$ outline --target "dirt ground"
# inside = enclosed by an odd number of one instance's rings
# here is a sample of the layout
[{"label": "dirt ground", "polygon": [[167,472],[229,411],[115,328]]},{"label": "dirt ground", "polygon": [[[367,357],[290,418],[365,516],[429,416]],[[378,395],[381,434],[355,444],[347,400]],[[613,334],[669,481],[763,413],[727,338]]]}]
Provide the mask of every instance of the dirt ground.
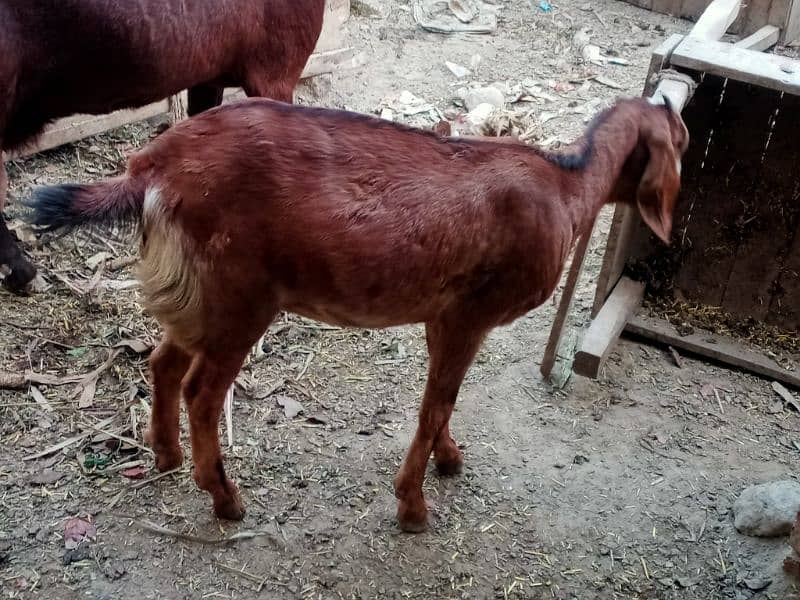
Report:
[{"label": "dirt ground", "polygon": [[[397,531],[392,480],[409,444],[426,372],[426,351],[421,326],[382,331],[341,330],[287,315],[272,326],[262,353],[243,369],[233,411],[234,446],[225,448],[228,471],[239,484],[249,513],[241,524],[217,522],[209,500],[192,482],[189,461],[178,471],[157,479],[141,436],[150,398],[146,375],[146,350],[159,336],[157,325],[141,312],[129,263],[137,248],[131,237],[98,232],[69,235],[43,247],[20,231],[51,288],[26,298],[1,292],[0,371],[18,373],[28,369],[47,376],[30,391],[0,391],[0,593],[6,598],[542,598],[585,599],[800,598],[779,567],[789,548],[785,538],[763,540],[741,536],[732,525],[731,507],[739,491],[753,483],[797,476],[800,416],[780,406],[767,381],[687,358],[679,369],[665,350],[622,340],[597,382],[574,377],[558,390],[542,380],[537,369],[555,309],[552,302],[490,337],[464,383],[453,421],[454,435],[467,456],[463,475],[447,479],[430,472],[424,489],[433,506],[432,529],[416,537]],[[355,0],[347,35],[368,59],[363,67],[334,75],[329,85],[302,91],[303,100],[376,114],[407,90],[443,112],[465,81],[527,83],[542,92],[519,110],[533,111],[546,145],[571,140],[594,113],[620,95],[639,95],[652,49],[672,33],[686,31],[687,24],[612,0],[561,0],[547,13],[533,0],[499,1],[498,29],[488,36],[445,36],[420,29],[406,1]],[[140,124],[9,164],[12,198],[24,198],[35,184],[96,180],[120,171],[126,155],[155,133],[155,124]],[[605,212],[575,302],[574,325],[586,323],[610,212]],[[585,65],[572,46],[581,27],[604,52],[628,60],[630,65]],[[93,523],[90,539],[75,548],[65,548],[65,524],[74,516]],[[460,82],[443,64],[447,60],[470,68],[481,57],[472,74]],[[434,122],[429,111],[403,120],[428,127]],[[303,411],[289,419],[282,404],[301,403]],[[205,542],[244,534],[224,545]],[[26,460],[62,442],[63,448]],[[9,216],[20,214],[12,199]],[[111,349],[127,339],[117,356]]]}]

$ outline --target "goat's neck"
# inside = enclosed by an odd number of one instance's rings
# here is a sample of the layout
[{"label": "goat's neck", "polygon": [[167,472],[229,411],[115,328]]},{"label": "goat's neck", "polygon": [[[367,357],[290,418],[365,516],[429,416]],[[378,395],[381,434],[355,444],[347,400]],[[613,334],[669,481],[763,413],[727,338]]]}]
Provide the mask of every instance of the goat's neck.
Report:
[{"label": "goat's neck", "polygon": [[621,174],[624,164],[633,151],[638,140],[638,127],[630,118],[621,111],[615,111],[599,126],[594,135],[593,150],[586,166],[576,173],[575,185],[569,200],[574,239],[588,231],[602,207],[611,200],[611,193]]}]

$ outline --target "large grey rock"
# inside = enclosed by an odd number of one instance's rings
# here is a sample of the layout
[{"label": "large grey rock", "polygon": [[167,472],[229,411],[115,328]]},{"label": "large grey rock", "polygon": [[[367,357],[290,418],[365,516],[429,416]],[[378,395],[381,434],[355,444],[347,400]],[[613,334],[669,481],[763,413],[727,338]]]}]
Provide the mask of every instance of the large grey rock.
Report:
[{"label": "large grey rock", "polygon": [[735,527],[742,534],[754,536],[768,537],[786,535],[790,532],[800,507],[800,483],[790,480],[785,480],[752,486],[743,491],[733,506]]}]

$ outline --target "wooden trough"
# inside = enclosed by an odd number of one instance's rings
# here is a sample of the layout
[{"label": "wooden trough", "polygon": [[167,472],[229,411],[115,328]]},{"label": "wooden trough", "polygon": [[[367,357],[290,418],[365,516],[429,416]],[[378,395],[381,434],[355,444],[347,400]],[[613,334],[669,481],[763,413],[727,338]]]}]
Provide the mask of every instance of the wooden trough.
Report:
[{"label": "wooden trough", "polygon": [[[596,378],[617,337],[625,331],[800,387],[800,372],[786,368],[763,351],[714,331],[698,330],[669,322],[657,308],[651,316],[642,306],[681,301],[697,310],[711,310],[751,324],[774,326],[771,330],[796,340],[800,326],[800,168],[800,122],[796,119],[800,106],[800,61],[762,52],[779,41],[783,33],[770,24],[733,44],[718,41],[740,14],[740,0],[714,0],[687,36],[672,36],[654,53],[644,95],[667,95],[681,111],[693,139],[683,161],[682,188],[676,209],[671,246],[662,245],[644,226],[634,208],[616,207],[596,290],[591,323],[574,357],[573,370],[580,375]],[[590,236],[585,236],[578,244],[541,369],[547,377],[553,366]]]},{"label": "wooden trough", "polygon": [[[124,125],[166,114],[170,114],[174,121],[185,117],[186,91],[178,95],[146,106],[133,109],[116,111],[105,115],[75,115],[58,120],[48,126],[36,145],[29,146],[11,158],[26,156],[108,131]],[[323,27],[314,52],[309,58],[302,76],[305,79],[332,72],[336,70],[357,66],[361,61],[361,57],[353,47],[347,47],[343,27],[350,15],[350,0],[327,0]],[[232,88],[225,91],[225,100],[245,96],[241,90]]]}]

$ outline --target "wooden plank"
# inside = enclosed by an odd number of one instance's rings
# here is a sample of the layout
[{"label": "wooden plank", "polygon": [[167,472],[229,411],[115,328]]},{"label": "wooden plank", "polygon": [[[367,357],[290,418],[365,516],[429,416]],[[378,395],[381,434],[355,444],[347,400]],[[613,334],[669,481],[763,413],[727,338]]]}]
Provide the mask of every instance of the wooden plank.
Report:
[{"label": "wooden plank", "polygon": [[680,17],[681,0],[653,0],[652,3],[651,10],[664,14],[670,15],[674,17]]},{"label": "wooden plank", "polygon": [[681,13],[681,17],[689,19],[696,22],[705,10],[709,4],[709,0],[683,0],[680,13]]},{"label": "wooden plank", "polygon": [[745,34],[750,34],[769,24],[770,12],[773,2],[769,0],[751,0],[746,4],[745,15],[742,31]]},{"label": "wooden plank", "polygon": [[765,25],[750,35],[734,43],[734,46],[745,48],[760,52],[768,49],[777,44],[780,38],[781,31],[778,27],[771,25]]},{"label": "wooden plank", "polygon": [[767,324],[777,325],[789,331],[800,332],[800,223],[797,223],[792,244],[787,257],[783,260],[779,276],[777,280],[766,319]]},{"label": "wooden plank", "polygon": [[357,68],[365,63],[365,54],[357,52],[355,48],[343,48],[340,49],[312,54],[309,59],[301,76],[302,79],[336,71]]},{"label": "wooden plank", "polygon": [[[674,247],[667,249],[658,246],[653,242],[640,244],[653,250],[646,260],[650,264],[662,265],[657,271],[668,290],[670,277],[677,295],[689,301],[715,306],[721,305],[733,264],[732,257],[739,240],[731,229],[741,213],[741,207],[730,199],[740,192],[737,186],[751,184],[742,172],[736,170],[740,160],[742,167],[752,173],[753,161],[760,157],[751,155],[739,156],[734,153],[745,140],[737,128],[740,118],[746,118],[747,108],[731,102],[720,103],[720,98],[737,84],[712,76],[707,76],[696,92],[691,107],[685,114],[685,121],[694,135],[684,162],[682,189],[674,216]],[[749,123],[744,125],[747,134],[766,133]],[[759,124],[767,119],[767,112],[763,110],[757,114]]]},{"label": "wooden plank", "polygon": [[166,100],[135,109],[117,111],[104,115],[76,115],[59,120],[48,126],[36,144],[11,155],[10,158],[17,158],[27,156],[65,144],[74,142],[83,138],[101,133],[134,122],[147,119],[166,113],[169,109],[168,101]]},{"label": "wooden plank", "polygon": [[575,373],[587,377],[596,378],[615,343],[629,319],[640,307],[644,296],[645,286],[624,276],[616,286],[601,310],[592,322],[583,339],[574,360],[573,369]]},{"label": "wooden plank", "polygon": [[672,65],[736,80],[796,95],[800,94],[800,62],[789,58],[755,51],[720,42],[694,39],[688,36],[674,51],[671,58]]},{"label": "wooden plank", "polygon": [[707,40],[719,40],[726,32],[736,19],[739,13],[741,6],[741,0],[714,0],[705,10],[687,36]]},{"label": "wooden plank", "polygon": [[662,319],[637,315],[629,319],[625,329],[629,333],[669,345],[682,350],[708,358],[800,388],[800,373],[788,371],[764,355],[746,347],[739,341],[703,330],[696,330],[692,335],[680,336],[669,323]]},{"label": "wooden plank", "polygon": [[[763,258],[763,272],[774,273],[766,291],[769,296],[767,304],[759,314],[765,322],[789,331],[800,331],[800,183],[798,179],[797,166],[800,161],[800,149],[797,144],[800,133],[800,124],[796,118],[800,108],[800,97],[784,95],[780,103],[769,145],[765,154],[760,187],[761,193],[757,199],[761,213],[772,226],[761,234],[763,247],[753,249]],[[755,225],[758,229],[767,229],[767,224],[761,222]],[[768,258],[771,248],[775,257],[772,262]]]},{"label": "wooden plank", "polygon": [[344,47],[344,42],[343,27],[349,18],[350,14],[350,0],[327,0],[322,29],[313,53],[320,53]]},{"label": "wooden plank", "polygon": [[781,27],[783,32],[783,36],[780,42],[784,44],[788,44],[797,40],[800,39],[800,0],[789,0],[789,4],[785,25]]},{"label": "wooden plank", "polygon": [[781,30],[781,36],[779,41],[782,45],[788,43],[785,39],[785,33],[791,19],[792,7],[794,3],[793,0],[772,0],[767,21],[768,25],[773,25]]},{"label": "wooden plank", "polygon": [[[788,253],[791,240],[787,233],[794,225],[786,222],[786,217],[794,212],[796,176],[795,170],[798,161],[797,140],[800,134],[795,111],[800,109],[797,97],[787,96],[787,104],[783,105],[779,94],[771,90],[729,82],[723,105],[724,116],[720,126],[735,130],[737,137],[730,150],[736,158],[729,161],[730,173],[721,184],[727,193],[729,202],[735,205],[738,214],[735,220],[720,225],[729,229],[736,240],[735,251],[730,258],[732,267],[721,305],[728,312],[736,316],[764,321],[769,310],[775,281],[778,277],[783,257]],[[784,114],[780,126],[771,127],[776,112]],[[738,111],[726,111],[727,104],[737,104]]]},{"label": "wooden plank", "polygon": [[573,253],[573,257],[554,321],[550,333],[540,368],[541,373],[545,378],[549,376],[556,361],[567,317],[571,309],[574,298],[574,291],[583,269],[584,261],[594,228],[594,222],[589,231],[580,238]]}]

